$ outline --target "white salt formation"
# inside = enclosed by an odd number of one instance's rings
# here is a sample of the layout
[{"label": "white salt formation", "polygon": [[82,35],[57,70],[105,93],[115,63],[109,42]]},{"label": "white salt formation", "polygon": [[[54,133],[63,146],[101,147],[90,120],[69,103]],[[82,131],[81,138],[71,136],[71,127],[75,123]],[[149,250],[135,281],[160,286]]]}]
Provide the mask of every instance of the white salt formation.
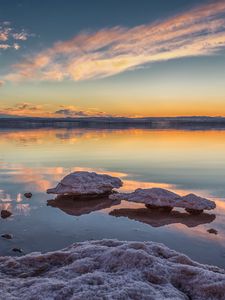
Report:
[{"label": "white salt formation", "polygon": [[179,207],[184,207],[186,211],[190,213],[201,212],[204,210],[208,210],[215,209],[216,207],[216,205],[214,201],[209,200],[205,198],[200,197],[194,194],[189,194],[180,198],[182,199],[181,203],[182,206]]},{"label": "white salt formation", "polygon": [[152,209],[157,208],[163,208],[170,211],[175,207],[185,208],[186,211],[192,214],[196,214],[201,213],[205,210],[210,210],[215,208],[216,206],[215,202],[209,200],[204,198],[199,197],[193,194],[189,194],[182,197],[172,192],[162,188],[158,188],[140,189],[140,188],[130,193],[119,193],[110,195],[109,199],[126,200],[132,202],[144,203],[147,207]]},{"label": "white salt formation", "polygon": [[224,300],[225,290],[225,271],[216,267],[203,265],[193,261],[186,256],[172,250],[161,244],[150,242],[124,242],[112,240],[103,240],[77,243],[63,250],[44,254],[34,253],[20,257],[0,257],[0,274],[1,298],[10,300],[17,299],[56,299],[60,300],[69,299],[89,300],[98,299],[115,299],[184,300]]},{"label": "white salt formation", "polygon": [[122,182],[119,178],[104,174],[97,174],[94,172],[90,172],[78,171],[65,176],[55,188],[49,189],[48,188],[47,193],[57,194],[64,195],[89,195],[93,194],[97,195],[102,194],[111,193],[114,188],[118,188],[122,186]]}]

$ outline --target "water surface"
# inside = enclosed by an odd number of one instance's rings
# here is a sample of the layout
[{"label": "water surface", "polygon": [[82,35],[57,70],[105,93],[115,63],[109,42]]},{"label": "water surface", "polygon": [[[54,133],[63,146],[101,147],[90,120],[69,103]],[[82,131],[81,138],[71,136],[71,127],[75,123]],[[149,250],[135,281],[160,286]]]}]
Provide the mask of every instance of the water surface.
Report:
[{"label": "water surface", "polygon": [[[225,131],[137,130],[101,130],[81,129],[67,130],[63,129],[53,130],[22,130],[21,131],[11,130],[0,131],[0,208],[9,209],[13,214],[9,219],[0,219],[0,234],[7,233],[13,234],[12,241],[1,238],[0,249],[0,255],[19,255],[11,251],[15,247],[22,248],[25,254],[34,251],[45,252],[62,248],[74,242],[93,239],[114,238],[125,240],[154,241],[161,242],[173,249],[183,252],[199,262],[225,267],[225,190],[224,186],[225,174]],[[60,202],[49,201],[47,206],[47,200],[51,200],[55,197],[45,193],[46,189],[53,186],[66,174],[75,170],[91,170],[120,177],[124,182],[123,190],[130,191],[138,187],[163,187],[183,195],[191,191],[215,200],[218,209],[193,218],[182,210],[175,210],[170,214],[154,213],[147,209],[141,204],[124,202],[114,204],[103,199],[97,199],[86,203]],[[26,191],[34,193],[32,199],[26,199],[23,195]],[[212,228],[217,229],[218,235],[210,234],[207,230]]]}]

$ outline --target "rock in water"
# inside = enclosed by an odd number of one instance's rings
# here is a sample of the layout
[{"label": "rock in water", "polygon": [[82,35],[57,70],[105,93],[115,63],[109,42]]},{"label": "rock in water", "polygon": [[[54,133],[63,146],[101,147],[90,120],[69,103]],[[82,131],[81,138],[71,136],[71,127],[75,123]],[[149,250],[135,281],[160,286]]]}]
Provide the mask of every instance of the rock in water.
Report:
[{"label": "rock in water", "polygon": [[95,194],[97,195],[111,193],[114,188],[119,188],[122,186],[122,182],[119,178],[104,174],[98,174],[94,172],[90,172],[78,171],[65,176],[55,188],[49,189],[48,188],[47,193],[51,194],[68,195],[90,195]]},{"label": "rock in water", "polygon": [[125,242],[113,240],[103,240],[99,241],[90,241],[74,244],[65,249],[44,254],[34,253],[20,257],[0,257],[0,271],[1,299],[83,299],[87,300],[98,299],[129,299],[186,300],[190,299],[197,300],[224,300],[225,288],[225,271],[216,267],[199,264],[182,254],[172,250],[161,244],[150,242]]},{"label": "rock in water", "polygon": [[216,207],[216,205],[214,201],[209,200],[205,198],[200,197],[194,194],[188,194],[188,195],[181,197],[181,205],[183,205],[178,207],[184,207],[186,211],[192,214],[198,214],[198,212],[200,213],[204,210],[208,210],[215,209]]},{"label": "rock in water", "polygon": [[134,190],[136,191],[129,193],[120,193],[114,194],[109,196],[110,199],[125,200],[133,202],[144,203],[147,207],[152,209],[157,208],[163,208],[168,211],[172,210],[175,207],[185,208],[186,211],[192,214],[198,214],[203,212],[203,210],[210,210],[215,208],[216,206],[215,202],[195,195],[196,194],[189,194],[182,197],[172,192],[165,189],[159,188],[140,189],[142,188]]},{"label": "rock in water", "polygon": [[28,193],[24,193],[24,196],[27,198],[31,198],[32,197],[32,193],[30,192],[26,192]]},{"label": "rock in water", "polygon": [[6,210],[1,210],[1,217],[4,219],[10,217],[12,214],[10,211]]},{"label": "rock in water", "polygon": [[208,233],[217,235],[218,233],[219,232],[215,229],[211,228],[207,230]]},{"label": "rock in water", "polygon": [[14,252],[23,253],[22,249],[20,248],[13,248],[12,251]]},{"label": "rock in water", "polygon": [[7,239],[12,239],[13,236],[10,234],[2,234],[1,237]]}]

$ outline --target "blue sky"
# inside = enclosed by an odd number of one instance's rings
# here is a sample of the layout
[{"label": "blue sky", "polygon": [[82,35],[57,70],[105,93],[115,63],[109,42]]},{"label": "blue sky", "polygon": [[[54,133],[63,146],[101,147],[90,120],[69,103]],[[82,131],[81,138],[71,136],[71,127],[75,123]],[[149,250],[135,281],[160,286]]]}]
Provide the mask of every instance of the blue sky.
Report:
[{"label": "blue sky", "polygon": [[[83,115],[130,115],[134,116],[153,115],[225,115],[225,90],[224,86],[225,72],[225,61],[224,50],[225,42],[224,1],[194,1],[190,0],[154,1],[145,0],[135,1],[105,1],[97,0],[93,1],[51,0],[40,1],[28,0],[0,0],[0,30],[10,30],[6,41],[0,40],[0,91],[1,113],[50,115],[59,110],[70,112],[70,116]],[[9,48],[3,49],[3,43]]]}]

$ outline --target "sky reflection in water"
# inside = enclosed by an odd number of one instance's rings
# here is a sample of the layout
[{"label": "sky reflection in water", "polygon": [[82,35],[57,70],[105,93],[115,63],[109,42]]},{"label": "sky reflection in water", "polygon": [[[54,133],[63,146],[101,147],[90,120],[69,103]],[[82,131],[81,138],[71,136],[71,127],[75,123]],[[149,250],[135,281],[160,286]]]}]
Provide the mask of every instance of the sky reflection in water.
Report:
[{"label": "sky reflection in water", "polygon": [[[164,243],[172,248],[183,252],[200,262],[218,265],[225,267],[225,191],[224,187],[225,169],[225,131],[195,131],[141,130],[44,130],[0,131],[0,209],[9,209],[14,215],[7,219],[1,219],[1,228],[0,233],[12,233],[14,237],[11,241],[1,239],[0,251],[1,255],[16,255],[10,250],[14,247],[22,248],[25,253],[33,251],[48,251],[65,247],[73,242],[90,239],[113,238],[132,240],[150,240]],[[52,196],[45,194],[46,189],[53,186],[66,174],[75,170],[92,170],[121,177],[124,182],[123,190],[130,191],[138,187],[163,187],[181,194],[192,192],[214,199],[217,203],[217,207],[215,211],[192,217],[181,210],[174,210],[171,214],[153,213],[141,204],[124,202],[118,203],[110,203],[103,199],[89,200],[86,204],[51,200]],[[30,190],[34,196],[30,199],[26,199],[22,194]],[[217,229],[218,235],[213,235],[206,231],[211,228]]]}]

